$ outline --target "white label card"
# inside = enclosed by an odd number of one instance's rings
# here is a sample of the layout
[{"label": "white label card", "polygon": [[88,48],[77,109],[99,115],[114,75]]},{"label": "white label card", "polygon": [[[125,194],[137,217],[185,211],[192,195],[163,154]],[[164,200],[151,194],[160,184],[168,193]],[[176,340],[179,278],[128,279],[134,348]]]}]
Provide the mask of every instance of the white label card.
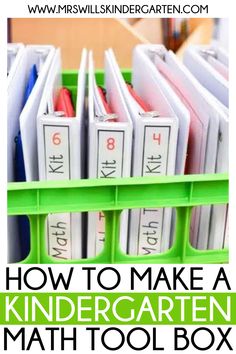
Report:
[{"label": "white label card", "polygon": [[[43,125],[44,137],[45,165],[46,176],[46,180],[63,180],[70,179],[71,175],[70,168],[70,145],[69,126]],[[52,214],[48,216],[47,221],[48,252],[50,256],[61,259],[72,259],[71,232],[71,214],[67,213],[62,213],[60,214]]]},{"label": "white label card", "polygon": [[70,151],[69,126],[56,126],[44,125],[44,134],[45,156],[46,180],[61,180],[70,179],[71,175],[70,170]]},{"label": "white label card", "polygon": [[143,165],[142,172],[142,176],[153,176],[164,175],[167,173],[168,157],[169,143],[170,127],[165,127],[145,126],[144,142]]},{"label": "white label card", "polygon": [[72,259],[71,234],[71,214],[67,213],[62,214],[54,214],[49,215],[47,220],[48,236],[48,251],[50,256],[60,259]]},{"label": "white label card", "polygon": [[115,178],[123,176],[123,165],[124,135],[124,131],[104,131],[100,130],[98,133],[98,155],[97,178]]},{"label": "white label card", "polygon": [[[108,131],[98,130],[98,153],[97,176],[99,178],[115,178],[123,176],[123,171],[124,137],[124,131]],[[95,238],[96,242],[96,254],[99,254],[103,247],[105,236],[105,218],[103,212],[98,212],[96,218],[96,234]]]},{"label": "white label card", "polygon": [[[167,174],[168,158],[170,131],[170,126],[163,127],[157,126],[146,126],[144,136],[144,146],[142,170],[142,176],[159,176]],[[140,209],[138,240],[138,255],[146,255],[156,253],[160,253],[161,249],[162,233],[164,210],[163,208],[155,209]]]}]

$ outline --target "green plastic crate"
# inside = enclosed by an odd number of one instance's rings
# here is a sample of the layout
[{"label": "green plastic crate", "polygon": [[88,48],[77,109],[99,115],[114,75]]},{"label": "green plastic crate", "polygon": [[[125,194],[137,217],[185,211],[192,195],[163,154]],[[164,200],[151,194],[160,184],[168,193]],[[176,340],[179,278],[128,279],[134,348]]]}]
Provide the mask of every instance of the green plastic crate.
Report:
[{"label": "green plastic crate", "polygon": [[[190,245],[189,234],[192,208],[199,205],[220,204],[228,204],[228,195],[229,183],[227,174],[217,174],[213,175],[188,175],[180,176],[148,177],[109,179],[103,180],[99,179],[87,180],[33,182],[8,184],[8,215],[29,215],[31,231],[31,241],[30,254],[22,263],[34,264],[39,263],[57,264],[64,263],[70,264],[81,263],[125,264],[129,263],[162,264],[191,264],[224,263],[228,262],[228,249],[216,250],[197,250]],[[51,213],[76,212],[85,212],[88,211],[103,211],[106,219],[106,225],[104,249],[101,254],[93,258],[74,260],[61,260],[51,257],[47,253],[47,244],[45,222],[47,215]],[[119,232],[120,216],[123,209],[161,207],[171,207],[176,208],[177,214],[174,241],[171,249],[161,254],[142,256],[133,256],[122,253],[119,242]],[[71,90],[74,103],[76,99],[77,71],[65,71],[63,75],[63,84]],[[97,82],[102,86],[104,77],[103,71],[97,71]],[[127,81],[131,81],[131,74],[129,70],[124,70],[123,74]]]}]

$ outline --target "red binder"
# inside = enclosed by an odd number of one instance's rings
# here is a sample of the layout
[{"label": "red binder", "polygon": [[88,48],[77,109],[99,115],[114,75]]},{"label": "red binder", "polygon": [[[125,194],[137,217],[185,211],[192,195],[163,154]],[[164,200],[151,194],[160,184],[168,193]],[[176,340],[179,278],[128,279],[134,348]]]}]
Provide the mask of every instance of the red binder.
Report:
[{"label": "red binder", "polygon": [[59,92],[55,108],[56,111],[61,111],[65,113],[65,117],[75,117],[75,113],[71,97],[71,92],[66,88],[62,87],[59,91]]},{"label": "red binder", "polygon": [[98,86],[98,90],[103,103],[105,109],[107,114],[111,114],[113,113],[110,106],[107,101],[106,96],[105,90],[102,87]]},{"label": "red binder", "polygon": [[147,103],[143,101],[141,97],[137,95],[137,94],[133,88],[132,84],[126,83],[128,89],[130,93],[135,100],[140,106],[144,111],[144,112],[148,112],[151,111],[150,107],[146,104]]}]

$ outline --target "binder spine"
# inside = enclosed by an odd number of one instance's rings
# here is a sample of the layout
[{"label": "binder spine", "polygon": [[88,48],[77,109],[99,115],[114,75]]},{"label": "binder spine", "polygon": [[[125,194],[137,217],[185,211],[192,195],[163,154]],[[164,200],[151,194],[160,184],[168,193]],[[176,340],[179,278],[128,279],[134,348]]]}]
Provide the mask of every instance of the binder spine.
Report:
[{"label": "binder spine", "polygon": [[211,249],[220,249],[224,248],[225,231],[225,227],[227,216],[227,205],[213,205],[212,208],[211,222],[208,243],[208,248]]},{"label": "binder spine", "polygon": [[[140,210],[131,212],[131,225],[130,248],[130,252],[134,252],[139,255],[144,255],[160,253],[162,249],[163,233],[163,224],[165,209],[161,208],[145,208]],[[170,138],[171,126],[144,125],[143,146],[143,152],[141,170],[141,176],[159,176],[167,174]],[[131,244],[136,240],[137,244],[136,246]],[[137,232],[137,237],[133,234]]]},{"label": "binder spine", "polygon": [[225,248],[229,248],[229,205],[227,205],[226,212],[225,228],[224,236],[224,240],[223,247]]},{"label": "binder spine", "polygon": [[[124,160],[125,130],[112,130],[98,129],[97,134],[98,150],[97,169],[97,178],[113,178],[122,177],[124,173]],[[105,235],[105,219],[103,214],[104,213],[100,212],[96,214],[96,219],[95,223],[96,227],[95,232],[95,253],[99,254],[103,248]]]},{"label": "binder spine", "polygon": [[[71,167],[70,144],[70,127],[67,125],[60,125],[60,126],[49,124],[43,124],[43,135],[45,158],[45,180],[67,180],[71,179]],[[67,213],[62,214],[57,214],[49,215],[47,219],[48,254],[51,256],[62,259],[72,259],[72,241],[71,218],[71,214]]]}]

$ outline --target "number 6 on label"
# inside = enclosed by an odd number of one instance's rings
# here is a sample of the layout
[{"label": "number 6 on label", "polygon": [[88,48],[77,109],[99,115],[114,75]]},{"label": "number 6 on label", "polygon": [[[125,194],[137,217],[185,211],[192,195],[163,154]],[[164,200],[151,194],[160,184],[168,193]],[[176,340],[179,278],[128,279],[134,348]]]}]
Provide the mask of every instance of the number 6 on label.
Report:
[{"label": "number 6 on label", "polygon": [[61,136],[59,132],[55,132],[57,133],[54,133],[52,137],[52,141],[54,145],[60,145],[61,143]]}]

